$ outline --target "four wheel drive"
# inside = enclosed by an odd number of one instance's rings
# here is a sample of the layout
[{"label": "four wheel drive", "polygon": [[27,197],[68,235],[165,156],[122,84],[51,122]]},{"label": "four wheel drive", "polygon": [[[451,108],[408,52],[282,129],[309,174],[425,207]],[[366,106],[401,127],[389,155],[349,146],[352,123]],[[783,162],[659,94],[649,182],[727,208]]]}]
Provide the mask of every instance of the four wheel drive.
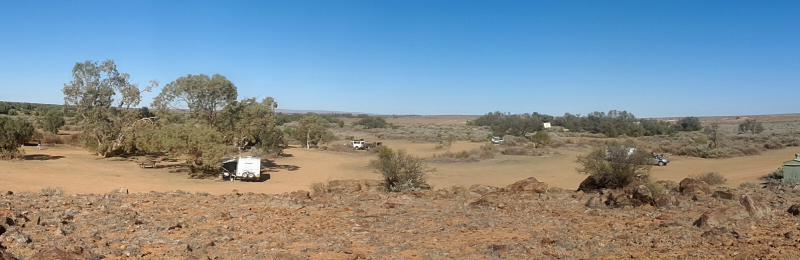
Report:
[{"label": "four wheel drive", "polygon": [[351,141],[351,142],[353,149],[358,150],[368,150],[372,148],[378,147],[382,145],[382,142],[373,142],[375,143],[364,141],[363,139],[361,140],[357,140]]},{"label": "four wheel drive", "polygon": [[492,144],[496,144],[497,145],[502,144],[504,143],[504,139],[501,137],[499,137],[495,136],[491,138],[491,142]]},{"label": "four wheel drive", "polygon": [[652,159],[651,158],[652,162],[653,165],[662,166],[666,166],[669,162],[669,160],[662,154],[658,155],[654,155]]}]

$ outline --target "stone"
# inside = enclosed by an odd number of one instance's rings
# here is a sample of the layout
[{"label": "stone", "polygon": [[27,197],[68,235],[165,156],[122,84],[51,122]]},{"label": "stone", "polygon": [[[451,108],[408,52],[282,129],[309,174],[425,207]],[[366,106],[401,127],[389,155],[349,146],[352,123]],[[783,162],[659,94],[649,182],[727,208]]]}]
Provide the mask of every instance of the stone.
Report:
[{"label": "stone", "polygon": [[745,194],[741,196],[739,201],[740,203],[746,210],[751,217],[755,217],[757,218],[762,216],[763,214],[762,210],[757,206],[750,196],[749,196]]},{"label": "stone", "polygon": [[693,195],[710,194],[710,186],[706,182],[692,178],[684,178],[679,184],[679,190],[681,194],[688,195]]},{"label": "stone", "polygon": [[789,213],[793,215],[793,216],[797,216],[800,215],[800,204],[792,204],[787,211]]},{"label": "stone", "polygon": [[712,197],[720,199],[731,200],[734,198],[734,194],[732,192],[728,191],[720,190],[716,190],[712,195]]},{"label": "stone", "polygon": [[535,177],[529,177],[529,178],[516,182],[508,186],[507,185],[507,189],[512,192],[524,192],[543,193],[547,192],[548,186],[546,183],[538,181]]},{"label": "stone", "polygon": [[693,226],[702,228],[705,227],[711,226],[712,227],[718,225],[719,223],[713,212],[707,211],[709,212],[704,212],[698,219],[693,222]]}]

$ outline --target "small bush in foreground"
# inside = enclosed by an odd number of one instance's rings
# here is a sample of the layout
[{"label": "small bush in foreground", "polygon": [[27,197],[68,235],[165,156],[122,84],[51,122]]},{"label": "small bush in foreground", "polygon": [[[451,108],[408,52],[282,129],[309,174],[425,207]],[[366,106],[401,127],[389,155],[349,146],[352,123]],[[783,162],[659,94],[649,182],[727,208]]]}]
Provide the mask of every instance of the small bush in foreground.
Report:
[{"label": "small bush in foreground", "polygon": [[423,160],[408,154],[403,150],[395,151],[387,147],[382,147],[378,152],[378,159],[371,162],[371,166],[381,173],[384,177],[386,189],[393,192],[406,191],[412,191],[431,188],[426,182],[424,174],[426,167]]},{"label": "small bush in foreground", "polygon": [[720,174],[716,172],[709,172],[707,173],[693,176],[693,178],[703,181],[710,185],[718,185],[725,184],[728,180]]},{"label": "small bush in foreground", "polygon": [[634,148],[632,152],[629,147],[622,145],[611,145],[598,148],[586,155],[579,156],[577,161],[580,165],[578,169],[580,173],[591,175],[581,185],[579,189],[584,191],[597,189],[610,188],[622,188],[629,185],[637,179],[647,179],[650,168],[648,161],[650,157],[640,149]]}]

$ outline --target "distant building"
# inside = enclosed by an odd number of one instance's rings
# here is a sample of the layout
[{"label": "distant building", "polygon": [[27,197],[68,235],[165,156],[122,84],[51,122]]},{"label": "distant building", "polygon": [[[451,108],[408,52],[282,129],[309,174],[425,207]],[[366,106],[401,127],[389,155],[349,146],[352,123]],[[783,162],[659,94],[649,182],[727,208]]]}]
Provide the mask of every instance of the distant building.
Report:
[{"label": "distant building", "polygon": [[783,168],[783,182],[788,183],[796,183],[794,184],[800,183],[800,154],[798,154],[794,160],[788,161],[784,163]]},{"label": "distant building", "polygon": [[544,122],[543,124],[543,128],[546,129],[548,129],[552,127],[550,122]]}]

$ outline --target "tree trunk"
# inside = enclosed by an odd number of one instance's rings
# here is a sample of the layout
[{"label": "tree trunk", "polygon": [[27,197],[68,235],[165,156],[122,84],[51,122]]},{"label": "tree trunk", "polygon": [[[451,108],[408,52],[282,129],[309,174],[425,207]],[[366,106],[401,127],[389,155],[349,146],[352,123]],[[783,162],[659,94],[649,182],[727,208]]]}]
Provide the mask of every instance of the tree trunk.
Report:
[{"label": "tree trunk", "polygon": [[310,130],[307,131],[306,144],[306,149],[310,149]]}]

